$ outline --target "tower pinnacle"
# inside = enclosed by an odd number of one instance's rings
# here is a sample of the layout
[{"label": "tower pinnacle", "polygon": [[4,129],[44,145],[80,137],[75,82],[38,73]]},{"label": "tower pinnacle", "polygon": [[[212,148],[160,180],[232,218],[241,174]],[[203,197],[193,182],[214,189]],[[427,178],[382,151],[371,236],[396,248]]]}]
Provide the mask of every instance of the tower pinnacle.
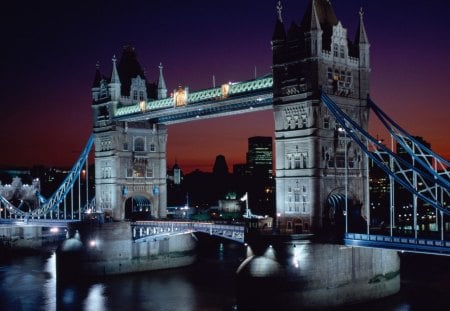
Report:
[{"label": "tower pinnacle", "polygon": [[115,54],[112,59],[113,65],[111,77],[111,83],[120,83],[119,74],[118,76],[117,67],[116,65],[117,61]]},{"label": "tower pinnacle", "polygon": [[277,5],[276,9],[277,8],[278,15],[278,19],[282,24],[283,22],[282,15],[282,11],[283,7],[281,1],[278,1]]},{"label": "tower pinnacle", "polygon": [[161,62],[159,65],[159,70],[158,89],[158,99],[162,99],[167,97],[167,89],[165,81],[163,75],[163,67]]},{"label": "tower pinnacle", "polygon": [[116,64],[117,60],[115,56],[115,54],[112,59],[113,66],[112,69],[110,84],[109,84],[111,100],[117,101],[118,100],[120,96],[121,84],[117,69],[117,65]]},{"label": "tower pinnacle", "polygon": [[359,11],[359,14],[360,18],[359,23],[358,30],[356,34],[357,35],[356,42],[358,44],[369,44],[369,42],[365,28],[364,23],[364,18],[363,20],[364,12],[362,6]]}]

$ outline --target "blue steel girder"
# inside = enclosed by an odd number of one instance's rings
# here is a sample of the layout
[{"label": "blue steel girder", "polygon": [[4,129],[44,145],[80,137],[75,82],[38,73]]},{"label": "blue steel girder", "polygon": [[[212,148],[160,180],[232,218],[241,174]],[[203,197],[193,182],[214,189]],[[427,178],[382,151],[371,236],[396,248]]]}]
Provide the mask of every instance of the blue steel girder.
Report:
[{"label": "blue steel girder", "polygon": [[22,217],[23,217],[28,214],[27,213],[23,211],[18,207],[15,206],[4,197],[1,194],[0,196],[0,206],[2,206],[3,205],[10,214],[13,214]]},{"label": "blue steel girder", "polygon": [[40,217],[38,216],[44,215],[50,211],[56,210],[67,194],[73,187],[80,174],[81,171],[88,157],[94,141],[94,136],[91,134],[86,145],[78,159],[67,176],[63,182],[48,200],[41,208],[34,210],[30,215]]},{"label": "blue steel girder", "polygon": [[370,99],[369,98],[368,103],[371,109],[389,132],[395,141],[399,143],[410,156],[425,169],[448,188],[450,188],[450,162],[446,160],[421,143],[395,122]]},{"label": "blue steel girder", "polygon": [[[438,193],[441,192],[449,193],[449,189],[443,181],[434,177],[436,176],[427,170],[421,169],[411,163],[406,161],[382,144],[363,129],[337,106],[326,94],[322,93],[321,100],[333,114],[338,122],[345,132],[363,151],[367,156],[373,160],[375,164],[411,193],[441,212],[450,216],[450,210],[439,201]],[[416,184],[422,184],[421,189],[416,188]],[[390,158],[387,164],[385,154]],[[373,153],[369,148],[371,146]]]}]

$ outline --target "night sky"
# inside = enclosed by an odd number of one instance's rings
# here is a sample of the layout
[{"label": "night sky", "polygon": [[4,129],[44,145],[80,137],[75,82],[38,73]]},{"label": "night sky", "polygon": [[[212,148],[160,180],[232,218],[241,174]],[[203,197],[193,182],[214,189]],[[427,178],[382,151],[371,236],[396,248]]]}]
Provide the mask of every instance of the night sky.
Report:
[{"label": "night sky", "polygon": [[[256,65],[258,76],[271,72],[271,57],[270,42],[276,17],[275,0],[180,1],[60,1],[37,1],[5,1],[0,12],[0,108],[0,166],[30,166],[34,164],[53,166],[71,166],[79,154],[92,130],[91,117],[91,91],[96,61],[100,62],[102,74],[110,75],[112,55],[120,56],[123,45],[130,44],[135,47],[140,63],[146,69],[148,81],[157,81],[159,62],[163,63],[166,82],[169,92],[181,84],[189,87],[191,91],[211,87],[213,74],[217,84],[253,78]],[[357,26],[359,7],[363,5],[365,24],[371,46],[372,75],[371,80],[371,98],[411,134],[421,136],[432,144],[432,148],[446,158],[450,158],[450,88],[448,76],[450,72],[450,0],[419,1],[403,0],[332,0],[337,17],[347,29],[352,40]],[[230,169],[233,163],[244,162],[248,137],[258,135],[273,136],[273,114],[268,111],[228,118],[212,119],[170,126],[167,159],[170,167],[176,159],[185,172],[197,168],[207,171],[211,169],[216,155],[225,154]],[[302,19],[308,0],[283,0],[285,26]],[[384,135],[373,125],[372,135]]]}]

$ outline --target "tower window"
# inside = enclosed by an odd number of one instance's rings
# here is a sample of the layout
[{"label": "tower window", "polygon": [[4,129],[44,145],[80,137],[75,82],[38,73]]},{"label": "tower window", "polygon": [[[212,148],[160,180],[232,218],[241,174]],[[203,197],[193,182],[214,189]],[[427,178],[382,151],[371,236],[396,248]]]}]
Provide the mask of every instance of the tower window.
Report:
[{"label": "tower window", "polygon": [[341,58],[345,58],[345,53],[344,46],[340,46],[340,56]]},{"label": "tower window", "polygon": [[306,127],[307,125],[307,118],[306,114],[302,114],[301,116],[302,122],[302,127]]},{"label": "tower window", "polygon": [[138,138],[136,138],[134,142],[134,151],[136,151],[140,152],[145,151],[145,148],[144,139],[140,137]]},{"label": "tower window", "polygon": [[334,57],[338,57],[338,49],[339,51],[338,45],[335,44],[333,48],[333,53]]},{"label": "tower window", "polygon": [[330,127],[330,121],[329,117],[325,117],[324,120],[323,126],[325,129],[329,129]]},{"label": "tower window", "polygon": [[301,164],[300,158],[300,154],[296,154],[298,155],[295,155],[294,162],[294,168],[296,169],[300,169],[300,162]]},{"label": "tower window", "polygon": [[155,144],[151,143],[153,144],[150,144],[150,150],[151,152],[155,152],[156,148],[155,149]]},{"label": "tower window", "polygon": [[138,94],[137,90],[134,90],[133,93],[133,100],[136,101],[138,100]]}]

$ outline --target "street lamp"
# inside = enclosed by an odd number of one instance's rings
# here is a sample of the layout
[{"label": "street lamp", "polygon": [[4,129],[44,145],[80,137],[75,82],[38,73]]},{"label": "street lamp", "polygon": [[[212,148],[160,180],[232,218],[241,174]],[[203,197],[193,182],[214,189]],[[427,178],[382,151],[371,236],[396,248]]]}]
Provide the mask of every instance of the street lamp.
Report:
[{"label": "street lamp", "polygon": [[280,225],[279,220],[281,216],[281,213],[277,213],[277,223],[276,221],[277,226],[277,230],[281,229],[280,228]]},{"label": "street lamp", "polygon": [[344,181],[345,191],[345,232],[347,235],[348,231],[348,171],[347,150],[347,133],[345,129],[339,126],[338,130],[340,133],[344,133],[344,151],[345,171],[345,177]]}]

